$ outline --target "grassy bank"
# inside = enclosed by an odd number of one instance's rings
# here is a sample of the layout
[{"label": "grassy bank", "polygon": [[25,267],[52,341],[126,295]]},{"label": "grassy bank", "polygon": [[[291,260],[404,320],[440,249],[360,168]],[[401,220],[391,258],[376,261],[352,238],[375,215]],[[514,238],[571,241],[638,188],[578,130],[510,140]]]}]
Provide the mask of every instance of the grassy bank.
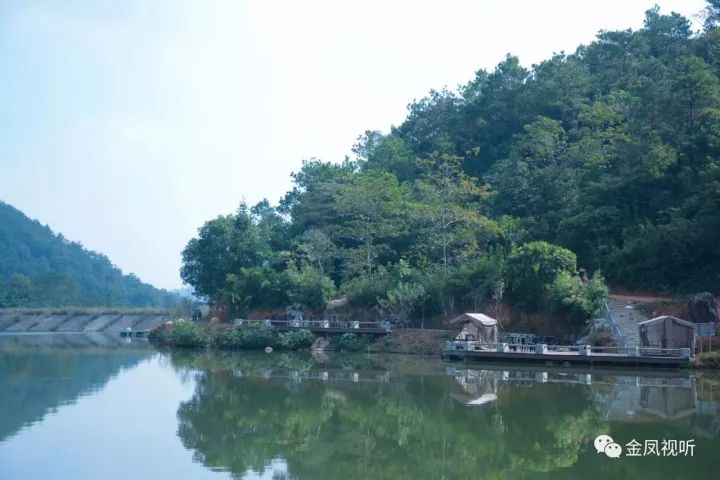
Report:
[{"label": "grassy bank", "polygon": [[[159,327],[150,333],[149,340],[156,345],[181,348],[196,348],[226,350],[261,350],[267,347],[283,350],[294,350],[309,349],[318,337],[308,330],[281,332],[273,328],[256,326],[235,327],[228,325],[211,325],[182,320]],[[432,355],[440,355],[445,341],[449,334],[442,331],[410,330],[401,330],[380,337],[347,333],[331,339],[325,350],[355,352],[398,353]]]}]

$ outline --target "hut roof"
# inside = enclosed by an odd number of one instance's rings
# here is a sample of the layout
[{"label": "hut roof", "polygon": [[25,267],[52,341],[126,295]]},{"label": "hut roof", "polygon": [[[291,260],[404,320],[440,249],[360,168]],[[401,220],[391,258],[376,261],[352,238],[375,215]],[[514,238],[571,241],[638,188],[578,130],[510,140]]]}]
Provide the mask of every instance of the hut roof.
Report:
[{"label": "hut roof", "polygon": [[480,313],[465,313],[450,321],[451,325],[466,323],[470,322],[479,327],[483,327],[494,326],[498,324],[497,320],[484,314]]},{"label": "hut roof", "polygon": [[669,319],[674,323],[685,326],[691,328],[695,329],[695,324],[691,322],[680,319],[676,317],[665,315],[666,316],[661,316],[646,320],[638,323],[639,326],[647,326],[663,322]]}]

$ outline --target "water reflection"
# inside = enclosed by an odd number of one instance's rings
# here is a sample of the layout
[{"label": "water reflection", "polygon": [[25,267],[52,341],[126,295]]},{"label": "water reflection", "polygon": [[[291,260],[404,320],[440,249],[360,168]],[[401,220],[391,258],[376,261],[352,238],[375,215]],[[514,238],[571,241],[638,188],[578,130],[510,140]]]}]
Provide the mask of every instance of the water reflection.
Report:
[{"label": "water reflection", "polygon": [[[0,478],[9,471],[18,474],[11,478],[63,478],[64,469],[75,471],[74,479],[100,478],[97,473],[110,468],[102,478],[123,478],[123,472],[111,468],[116,458],[102,456],[109,451],[146,459],[136,478],[157,478],[161,471],[185,472],[193,478],[232,476],[236,478],[358,479],[577,478],[698,479],[715,477],[720,465],[719,376],[682,371],[562,368],[542,366],[455,364],[407,356],[376,356],[260,354],[220,354],[176,351],[159,354],[142,342],[110,338],[26,335],[0,338]],[[623,445],[634,439],[697,439],[694,458],[621,458],[613,461],[595,452],[591,442],[598,434],[608,434]],[[26,463],[19,455],[56,452],[58,431],[70,446],[94,454],[53,456],[54,461]],[[132,421],[111,414],[121,406],[133,412]],[[58,406],[76,402],[74,407],[60,410]],[[36,427],[16,433],[31,423]]]},{"label": "water reflection", "polygon": [[588,386],[592,400],[602,414],[603,420],[610,422],[683,421],[696,435],[708,438],[720,437],[720,404],[715,393],[720,393],[716,381],[701,376],[699,380],[689,371],[604,371],[593,370],[581,371],[524,369],[515,370],[487,367],[480,369],[449,366],[446,372],[455,379],[460,391],[451,395],[466,405],[481,405],[497,401],[500,386],[554,383],[584,385]]},{"label": "water reflection", "polygon": [[[695,378],[688,372],[664,372],[588,371],[487,366],[459,366],[402,357],[378,358],[332,358],[319,362],[309,357],[228,355],[220,356],[173,353],[170,361],[179,371],[196,373],[197,387],[193,398],[178,408],[179,432],[184,445],[208,468],[229,470],[240,479],[251,472],[260,472],[279,458],[285,461],[288,478],[522,478],[591,475],[598,471],[644,478],[677,478],[663,476],[692,466],[702,479],[704,469],[720,465],[710,452],[719,446],[713,425],[718,414],[706,415],[706,407],[717,400],[713,394],[702,396]],[[693,459],[675,458],[671,467],[648,466],[646,461],[609,463],[595,453],[591,444],[595,436],[607,432],[628,443],[632,436],[673,435],[679,438],[700,435],[700,425],[707,439]],[[635,431],[627,431],[627,425],[637,425]]]},{"label": "water reflection", "polygon": [[56,334],[0,335],[0,441],[13,435],[25,427],[41,421],[46,414],[54,412],[61,406],[76,402],[80,398],[93,394],[102,389],[107,382],[121,371],[133,367],[153,353],[146,342],[136,341],[129,343],[117,336],[108,336],[101,333],[86,334]]}]

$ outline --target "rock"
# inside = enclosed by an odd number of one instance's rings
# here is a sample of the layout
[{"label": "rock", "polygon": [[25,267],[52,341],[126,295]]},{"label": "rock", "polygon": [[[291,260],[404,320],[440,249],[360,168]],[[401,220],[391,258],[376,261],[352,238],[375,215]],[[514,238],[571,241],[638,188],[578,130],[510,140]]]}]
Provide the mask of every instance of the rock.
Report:
[{"label": "rock", "polygon": [[346,296],[343,296],[333,299],[329,302],[328,310],[345,307],[348,303],[348,297]]},{"label": "rock", "polygon": [[717,323],[719,319],[718,303],[714,295],[708,292],[704,292],[691,296],[688,302],[688,309],[691,321],[695,323]]},{"label": "rock", "polygon": [[213,325],[220,323],[220,319],[217,317],[212,317],[210,320],[210,324]]},{"label": "rock", "polygon": [[273,349],[272,347],[268,346],[266,346],[264,350],[266,354],[267,353],[272,353]]},{"label": "rock", "polygon": [[313,351],[322,351],[326,349],[330,343],[329,339],[322,337],[321,337],[316,338],[316,339],[311,347],[312,352]]}]

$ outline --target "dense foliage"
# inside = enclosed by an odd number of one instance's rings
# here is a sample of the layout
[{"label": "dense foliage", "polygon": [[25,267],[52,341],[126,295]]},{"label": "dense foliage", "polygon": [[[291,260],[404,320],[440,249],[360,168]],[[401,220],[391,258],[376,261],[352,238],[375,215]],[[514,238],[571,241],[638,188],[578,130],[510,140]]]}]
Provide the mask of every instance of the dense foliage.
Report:
[{"label": "dense foliage", "polygon": [[224,325],[214,326],[181,319],[171,324],[164,325],[150,332],[149,340],[156,345],[163,345],[186,348],[211,348],[233,350],[261,350],[267,347],[289,350],[295,350],[309,348],[314,342],[316,338],[314,334],[308,330],[303,329],[295,331],[280,332],[276,329],[262,326],[249,326],[237,327]]},{"label": "dense foliage", "polygon": [[676,14],[664,15],[656,8],[646,12],[644,28],[637,31],[601,31],[596,41],[570,54],[560,53],[528,70],[510,55],[491,72],[482,70],[456,91],[431,91],[429,96],[411,104],[405,121],[386,135],[368,130],[353,149],[357,157],[338,164],[309,159],[293,177],[294,186],[274,209],[266,202],[207,222],[183,252],[182,278],[199,292],[243,315],[249,308],[273,308],[296,302],[321,311],[333,295],[346,294],[350,303],[402,324],[426,314],[451,313],[505,301],[527,310],[553,312],[579,321],[596,314],[599,299],[606,291],[602,278],[580,279],[575,272],[581,266],[594,275],[601,270],[613,286],[660,291],[720,290],[720,45],[720,4],[715,0],[708,6],[704,30],[693,34],[688,20]]},{"label": "dense foliage", "polygon": [[85,249],[78,243],[68,241],[60,234],[55,234],[50,228],[30,219],[18,210],[0,201],[0,307],[121,306],[148,307],[173,307],[177,302],[177,296],[144,283],[133,274],[125,275],[103,255]]}]

